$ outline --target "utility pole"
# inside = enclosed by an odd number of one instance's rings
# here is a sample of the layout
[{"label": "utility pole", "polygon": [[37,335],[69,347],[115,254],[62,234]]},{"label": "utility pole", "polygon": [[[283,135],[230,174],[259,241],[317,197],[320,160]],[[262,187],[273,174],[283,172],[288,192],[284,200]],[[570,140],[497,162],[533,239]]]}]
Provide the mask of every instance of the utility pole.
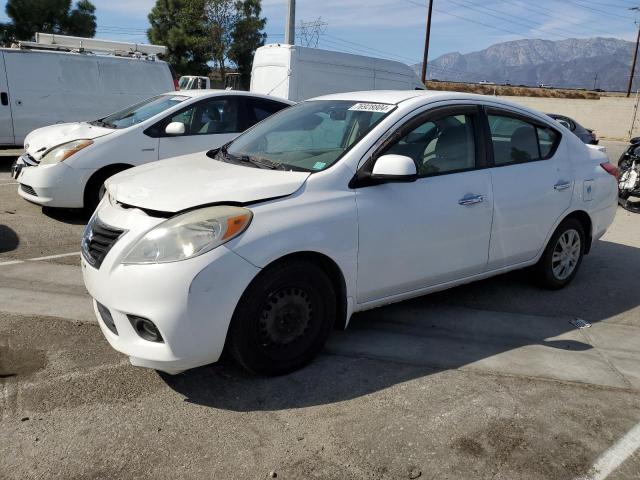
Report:
[{"label": "utility pole", "polygon": [[426,87],[427,71],[428,53],[429,47],[430,35],[432,12],[433,0],[429,0],[429,4],[426,25],[425,45],[424,50],[423,60],[422,67],[422,74],[421,78],[422,82]]},{"label": "utility pole", "polygon": [[295,0],[288,0],[288,9],[286,21],[285,32],[285,44],[294,45],[295,43]]},{"label": "utility pole", "polygon": [[594,83],[593,90],[595,91],[597,87],[597,83],[598,73],[595,73],[594,79]]},{"label": "utility pole", "polygon": [[[638,51],[638,47],[640,43],[640,22],[638,25],[638,33],[634,53],[633,57],[631,71],[626,95],[627,99],[630,95],[633,81],[637,55]],[[640,7],[633,7],[628,10],[640,11]]]}]

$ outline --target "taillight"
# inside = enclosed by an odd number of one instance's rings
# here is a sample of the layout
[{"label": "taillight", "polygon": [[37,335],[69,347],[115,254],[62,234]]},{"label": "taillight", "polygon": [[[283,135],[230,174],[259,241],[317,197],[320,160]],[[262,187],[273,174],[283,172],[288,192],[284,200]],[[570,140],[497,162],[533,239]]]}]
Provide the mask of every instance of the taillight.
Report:
[{"label": "taillight", "polygon": [[178,91],[180,90],[179,81],[177,79],[173,79],[174,85],[175,90]]},{"label": "taillight", "polygon": [[608,173],[616,178],[616,180],[619,180],[620,174],[620,172],[618,168],[609,162],[605,162],[600,164],[601,167]]}]

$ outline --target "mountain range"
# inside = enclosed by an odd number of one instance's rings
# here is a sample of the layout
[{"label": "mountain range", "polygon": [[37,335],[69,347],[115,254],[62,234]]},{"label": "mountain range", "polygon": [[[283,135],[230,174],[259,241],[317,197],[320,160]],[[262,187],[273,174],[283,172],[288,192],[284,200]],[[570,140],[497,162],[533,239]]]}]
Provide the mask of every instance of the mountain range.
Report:
[{"label": "mountain range", "polygon": [[[442,55],[428,63],[428,79],[468,82],[484,81],[517,85],[537,85],[542,83],[556,87],[599,89],[618,91],[626,90],[634,46],[632,42],[614,38],[569,39],[557,41],[534,39],[525,39],[496,44],[480,51],[464,54],[456,52]],[[640,88],[639,74],[634,81],[634,88]],[[415,64],[414,69],[420,74],[421,64]]]}]

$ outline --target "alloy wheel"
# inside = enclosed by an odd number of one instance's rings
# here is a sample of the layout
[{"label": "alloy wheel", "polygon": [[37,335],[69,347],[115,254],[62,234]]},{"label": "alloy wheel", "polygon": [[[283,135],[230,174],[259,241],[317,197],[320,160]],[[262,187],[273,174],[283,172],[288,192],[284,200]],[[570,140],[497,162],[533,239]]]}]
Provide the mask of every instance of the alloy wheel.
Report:
[{"label": "alloy wheel", "polygon": [[554,248],[551,262],[553,275],[559,280],[565,280],[573,273],[580,259],[581,249],[581,240],[580,235],[575,229],[568,229],[562,233],[558,239]]}]

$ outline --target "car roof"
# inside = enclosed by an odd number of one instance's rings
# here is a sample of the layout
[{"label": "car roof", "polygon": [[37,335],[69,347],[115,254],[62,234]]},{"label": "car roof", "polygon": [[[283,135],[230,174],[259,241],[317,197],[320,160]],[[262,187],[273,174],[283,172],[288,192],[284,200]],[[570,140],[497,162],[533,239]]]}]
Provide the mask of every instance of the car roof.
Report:
[{"label": "car roof", "polygon": [[344,100],[360,102],[394,104],[398,105],[406,101],[407,108],[411,108],[433,102],[444,101],[469,101],[478,102],[488,106],[503,107],[517,110],[522,113],[536,117],[540,120],[550,121],[545,114],[521,104],[490,95],[483,95],[461,92],[426,90],[374,90],[372,91],[367,91],[340,93],[317,97],[310,100]]},{"label": "car roof", "polygon": [[204,98],[224,95],[227,96],[237,96],[244,97],[261,98],[276,101],[287,104],[292,105],[295,103],[286,99],[267,95],[244,91],[217,89],[195,89],[191,90],[179,90],[165,93],[164,95],[184,96],[192,98]]},{"label": "car roof", "polygon": [[[411,99],[432,101],[443,100],[478,100],[495,102],[497,97],[460,92],[433,90],[373,90],[371,91],[365,91],[341,93],[326,95],[315,98],[311,100],[348,100],[362,102],[398,104]],[[506,105],[513,105],[513,103],[499,100],[497,102]]]}]

